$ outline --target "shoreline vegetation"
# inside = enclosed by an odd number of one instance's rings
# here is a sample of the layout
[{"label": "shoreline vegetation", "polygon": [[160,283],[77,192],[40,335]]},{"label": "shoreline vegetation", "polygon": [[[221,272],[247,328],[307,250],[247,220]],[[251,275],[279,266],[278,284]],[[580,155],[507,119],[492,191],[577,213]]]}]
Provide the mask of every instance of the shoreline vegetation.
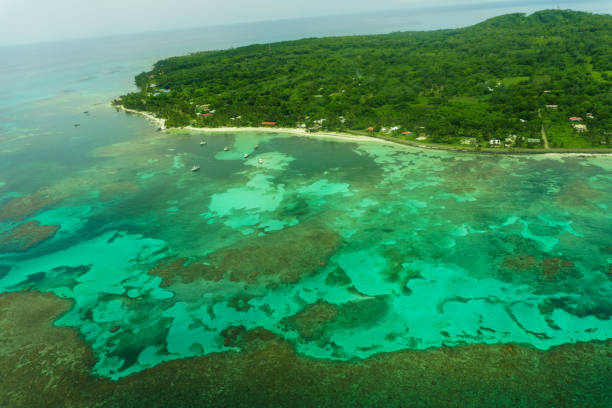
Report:
[{"label": "shoreline vegetation", "polygon": [[160,127],[216,131],[282,131],[294,134],[373,138],[422,148],[502,154],[561,153],[612,153],[612,34],[612,16],[565,10],[544,10],[528,15],[519,13],[504,15],[461,29],[339,37],[315,38],[203,52],[157,61],[151,70],[134,77],[138,90],[115,99],[113,105],[148,113],[152,118],[165,120]]},{"label": "shoreline vegetation", "polygon": [[209,133],[261,132],[272,133],[285,133],[304,137],[327,138],[343,141],[384,143],[398,145],[403,145],[415,148],[469,153],[497,154],[510,155],[538,155],[589,156],[612,156],[612,153],[601,149],[541,149],[537,150],[531,149],[512,149],[486,148],[476,149],[472,147],[415,142],[378,135],[370,135],[344,132],[322,131],[311,132],[305,129],[297,128],[253,127],[194,127],[190,126],[180,127],[166,127],[165,119],[156,117],[153,113],[127,108],[121,105],[112,106],[127,113],[140,115],[152,122],[162,131],[184,130],[196,132]]}]

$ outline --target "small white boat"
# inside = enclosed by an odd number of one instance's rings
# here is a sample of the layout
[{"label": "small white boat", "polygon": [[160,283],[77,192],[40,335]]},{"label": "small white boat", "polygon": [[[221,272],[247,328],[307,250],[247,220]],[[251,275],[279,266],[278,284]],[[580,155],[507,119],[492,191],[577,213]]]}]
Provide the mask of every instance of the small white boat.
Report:
[{"label": "small white boat", "polygon": [[208,143],[205,141],[200,141],[200,146],[206,145]]},{"label": "small white boat", "polygon": [[200,170],[200,166],[198,165],[194,165],[191,169],[192,172],[196,172],[196,171]]},{"label": "small white boat", "polygon": [[226,148],[225,146],[223,150],[225,151],[229,151],[230,150],[229,147],[226,146]]},{"label": "small white boat", "polygon": [[262,159],[258,159],[258,163],[261,164],[263,163],[263,160]]},{"label": "small white boat", "polygon": [[243,156],[244,158],[248,158],[249,156],[248,152],[247,154],[246,152]]}]

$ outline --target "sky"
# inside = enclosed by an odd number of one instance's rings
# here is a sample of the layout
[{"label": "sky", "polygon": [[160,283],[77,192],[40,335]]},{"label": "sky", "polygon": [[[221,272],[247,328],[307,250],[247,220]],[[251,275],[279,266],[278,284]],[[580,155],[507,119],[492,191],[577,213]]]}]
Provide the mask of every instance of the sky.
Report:
[{"label": "sky", "polygon": [[450,8],[515,7],[517,11],[532,9],[536,4],[540,8],[554,8],[558,5],[562,8],[612,14],[612,0],[534,0],[341,0],[165,0],[0,0],[0,45],[41,42],[123,34],[261,21],[351,14],[393,10]]}]

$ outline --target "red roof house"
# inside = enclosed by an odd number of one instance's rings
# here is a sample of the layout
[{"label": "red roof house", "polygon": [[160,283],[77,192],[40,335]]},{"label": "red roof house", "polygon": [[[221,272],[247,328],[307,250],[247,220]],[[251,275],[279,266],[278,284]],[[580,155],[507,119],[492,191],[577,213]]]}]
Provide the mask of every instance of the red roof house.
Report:
[{"label": "red roof house", "polygon": [[213,116],[212,115],[212,113],[203,113],[202,116],[207,117]]},{"label": "red roof house", "polygon": [[410,135],[413,133],[409,131],[404,131],[406,132],[402,132],[402,135]]},{"label": "red roof house", "polygon": [[583,119],[580,117],[570,117],[569,120],[573,122],[581,122]]},{"label": "red roof house", "polygon": [[370,132],[373,132],[374,131],[374,127],[368,127],[366,130]]},{"label": "red roof house", "polygon": [[272,122],[261,122],[262,125],[267,126],[276,126],[277,122],[270,121]]}]

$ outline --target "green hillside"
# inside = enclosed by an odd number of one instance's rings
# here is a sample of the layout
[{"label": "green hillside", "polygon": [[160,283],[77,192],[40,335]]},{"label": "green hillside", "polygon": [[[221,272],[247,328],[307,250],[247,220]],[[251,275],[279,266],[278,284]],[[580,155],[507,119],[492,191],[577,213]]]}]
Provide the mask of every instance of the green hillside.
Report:
[{"label": "green hillside", "polygon": [[[456,144],[472,142],[486,147],[492,138],[517,147],[543,148],[542,133],[547,134],[550,147],[565,148],[608,147],[612,134],[612,16],[569,11],[547,10],[528,15],[513,14],[497,17],[467,28],[424,32],[400,32],[391,34],[307,39],[193,54],[159,61],[151,71],[137,75],[136,82],[140,91],[122,96],[115,102],[129,108],[153,112],[167,119],[167,126],[192,125],[202,127],[238,126],[259,126],[262,121],[273,121],[285,127],[364,132],[373,126],[374,132],[400,138],[427,140],[434,143]],[[582,121],[570,122],[569,117],[581,117]]]}]

